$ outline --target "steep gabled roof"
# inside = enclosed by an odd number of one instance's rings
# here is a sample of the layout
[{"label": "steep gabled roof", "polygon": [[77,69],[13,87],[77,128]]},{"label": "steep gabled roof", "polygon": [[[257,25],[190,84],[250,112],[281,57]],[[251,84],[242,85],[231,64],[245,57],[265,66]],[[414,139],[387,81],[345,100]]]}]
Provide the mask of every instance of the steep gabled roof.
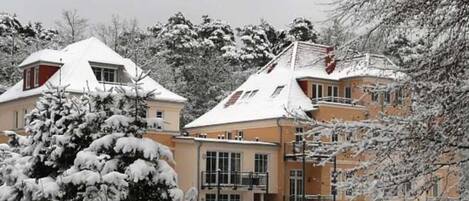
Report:
[{"label": "steep gabled roof", "polygon": [[[68,84],[67,91],[72,92],[81,93],[85,91],[88,85],[90,90],[101,89],[99,90],[108,89],[117,85],[99,83],[95,76],[90,65],[90,62],[102,63],[122,66],[125,73],[129,76],[134,76],[138,72],[142,71],[138,66],[129,59],[124,58],[108,47],[98,39],[91,37],[91,38],[71,44],[61,50],[43,50],[32,54],[21,63],[20,66],[26,66],[33,63],[42,62],[61,63],[60,69],[50,77],[46,84],[36,88],[23,91],[23,80],[20,81],[0,96],[0,102],[5,102],[20,98],[41,94],[46,88],[48,83],[55,85],[61,84],[65,86]],[[186,99],[168,90],[152,79],[148,77],[142,81],[142,86],[144,90],[149,91],[155,90],[156,92],[154,99],[159,100],[175,102],[185,102]]]},{"label": "steep gabled roof", "polygon": [[[377,55],[366,55],[355,58],[351,61],[338,65],[331,74],[327,74],[324,58],[332,48],[329,46],[304,42],[294,42],[268,63],[256,73],[250,76],[244,83],[212,109],[195,120],[186,125],[185,128],[191,128],[231,123],[289,117],[292,112],[299,113],[314,110],[313,105],[309,97],[306,96],[298,84],[297,80],[304,78],[310,78],[323,79],[337,81],[358,76],[367,76],[393,78],[394,73],[387,70],[383,70],[375,68],[377,66],[381,67],[386,62],[393,65],[387,58]],[[245,93],[254,90],[259,90],[252,98],[243,98]],[[272,97],[272,93],[280,86],[284,86],[282,90],[276,97]],[[234,102],[232,97],[238,96],[241,91],[243,93]]]}]

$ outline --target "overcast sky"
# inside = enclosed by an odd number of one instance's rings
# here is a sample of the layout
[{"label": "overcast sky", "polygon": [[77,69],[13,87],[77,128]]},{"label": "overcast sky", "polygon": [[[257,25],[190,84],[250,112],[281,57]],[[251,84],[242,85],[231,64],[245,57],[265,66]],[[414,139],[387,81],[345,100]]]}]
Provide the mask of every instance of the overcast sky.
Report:
[{"label": "overcast sky", "polygon": [[90,24],[109,22],[113,14],[117,14],[123,18],[136,18],[140,26],[145,27],[154,24],[158,21],[164,22],[175,12],[180,11],[195,23],[199,23],[202,15],[207,14],[212,17],[224,20],[233,26],[238,27],[247,24],[251,24],[258,23],[260,18],[265,19],[278,28],[283,28],[288,24],[296,17],[300,16],[308,18],[318,25],[328,17],[329,6],[323,4],[332,0],[0,0],[0,12],[16,13],[22,22],[36,21],[43,22],[46,27],[55,26],[54,22],[60,18],[62,10],[77,9],[79,14],[89,20]]}]

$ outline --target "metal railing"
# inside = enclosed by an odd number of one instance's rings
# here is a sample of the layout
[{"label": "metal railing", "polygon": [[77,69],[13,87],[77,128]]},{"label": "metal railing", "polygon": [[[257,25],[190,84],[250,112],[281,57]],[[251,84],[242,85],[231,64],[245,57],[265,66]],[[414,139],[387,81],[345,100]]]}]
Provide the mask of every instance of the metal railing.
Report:
[{"label": "metal railing", "polygon": [[[332,195],[305,195],[305,197],[304,201],[332,201],[333,199]],[[289,197],[289,201],[303,201],[303,199],[302,195],[290,195]]]},{"label": "metal railing", "polygon": [[201,185],[202,189],[206,188],[210,189],[215,188],[231,188],[236,190],[238,188],[246,188],[249,190],[257,189],[258,190],[263,190],[268,191],[269,178],[269,174],[267,173],[246,172],[232,171],[228,172],[224,171],[217,171],[213,172],[201,171],[202,184]]},{"label": "metal railing", "polygon": [[300,141],[302,142],[290,142],[284,143],[284,158],[287,160],[301,161],[304,155],[306,161],[317,163],[326,158],[330,158],[333,153],[333,150],[326,149],[327,145],[332,143],[330,142],[306,142]]},{"label": "metal railing", "polygon": [[326,97],[312,98],[311,99],[313,104],[317,104],[320,102],[324,102],[337,103],[353,105],[363,105],[362,101],[357,101],[351,98],[340,97],[334,96],[324,96]]}]

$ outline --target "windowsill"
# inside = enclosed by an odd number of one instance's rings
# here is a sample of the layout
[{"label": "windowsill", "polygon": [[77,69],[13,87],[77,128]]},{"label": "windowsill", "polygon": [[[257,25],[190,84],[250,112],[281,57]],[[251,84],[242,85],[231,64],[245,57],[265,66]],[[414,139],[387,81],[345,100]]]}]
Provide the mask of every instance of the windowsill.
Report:
[{"label": "windowsill", "polygon": [[116,82],[99,81],[97,81],[101,84],[116,85],[125,86],[127,86],[131,83]]}]

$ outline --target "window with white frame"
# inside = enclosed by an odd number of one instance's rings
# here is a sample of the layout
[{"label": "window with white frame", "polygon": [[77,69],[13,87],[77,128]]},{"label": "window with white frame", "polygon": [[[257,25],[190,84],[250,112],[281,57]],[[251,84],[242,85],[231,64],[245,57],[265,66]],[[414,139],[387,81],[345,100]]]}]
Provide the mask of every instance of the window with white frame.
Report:
[{"label": "window with white frame", "polygon": [[104,67],[92,66],[92,69],[94,74],[96,78],[99,82],[112,82],[110,83],[118,82],[118,73],[117,68],[108,67]]},{"label": "window with white frame", "polygon": [[14,111],[14,118],[13,116],[14,120],[14,128],[19,128],[19,112],[18,111]]},{"label": "window with white frame", "polygon": [[210,193],[205,195],[205,200],[208,201],[240,201],[240,194],[219,194],[219,199],[217,199],[217,194]]},{"label": "window with white frame", "polygon": [[303,134],[303,128],[301,127],[296,127],[295,134],[295,142],[302,142],[304,137]]},{"label": "window with white frame", "polygon": [[266,173],[268,169],[268,155],[266,154],[257,154],[256,152],[255,157],[255,172],[258,173]]},{"label": "window with white frame", "polygon": [[[327,96],[330,97],[335,98],[333,97],[338,97],[338,87],[336,86],[328,86],[327,91]],[[332,101],[334,101],[333,98]]]},{"label": "window with white frame", "polygon": [[273,98],[274,98],[280,94],[284,87],[283,84],[282,86],[278,86],[274,91],[271,96]]},{"label": "window with white frame", "polygon": [[31,87],[30,84],[31,73],[31,69],[29,68],[24,70],[26,71],[24,80],[25,82],[25,88],[28,89]]},{"label": "window with white frame", "polygon": [[160,110],[156,111],[156,119],[160,120],[160,124],[159,122],[156,126],[157,131],[158,130],[162,130],[163,128],[163,121],[162,121],[164,118],[164,112],[162,111],[158,111]]},{"label": "window with white frame", "polygon": [[[239,174],[235,174],[241,170],[241,153],[233,152],[221,152],[207,151],[206,156],[206,178],[205,183],[216,183],[218,179],[221,184],[232,184],[239,181]],[[217,170],[221,170],[219,177],[217,175]]]},{"label": "window with white frame", "polygon": [[40,86],[39,85],[39,66],[35,66],[37,67],[34,67],[34,87]]},{"label": "window with white frame", "polygon": [[323,97],[323,85],[319,84],[312,84],[312,98],[315,99],[319,99]]},{"label": "window with white frame", "polygon": [[27,120],[26,117],[28,113],[28,110],[26,109],[24,109],[23,114],[23,126],[27,126],[26,125]]},{"label": "window with white frame", "polygon": [[244,131],[240,130],[238,130],[237,135],[236,139],[237,138],[239,140],[243,140],[244,138]]}]

